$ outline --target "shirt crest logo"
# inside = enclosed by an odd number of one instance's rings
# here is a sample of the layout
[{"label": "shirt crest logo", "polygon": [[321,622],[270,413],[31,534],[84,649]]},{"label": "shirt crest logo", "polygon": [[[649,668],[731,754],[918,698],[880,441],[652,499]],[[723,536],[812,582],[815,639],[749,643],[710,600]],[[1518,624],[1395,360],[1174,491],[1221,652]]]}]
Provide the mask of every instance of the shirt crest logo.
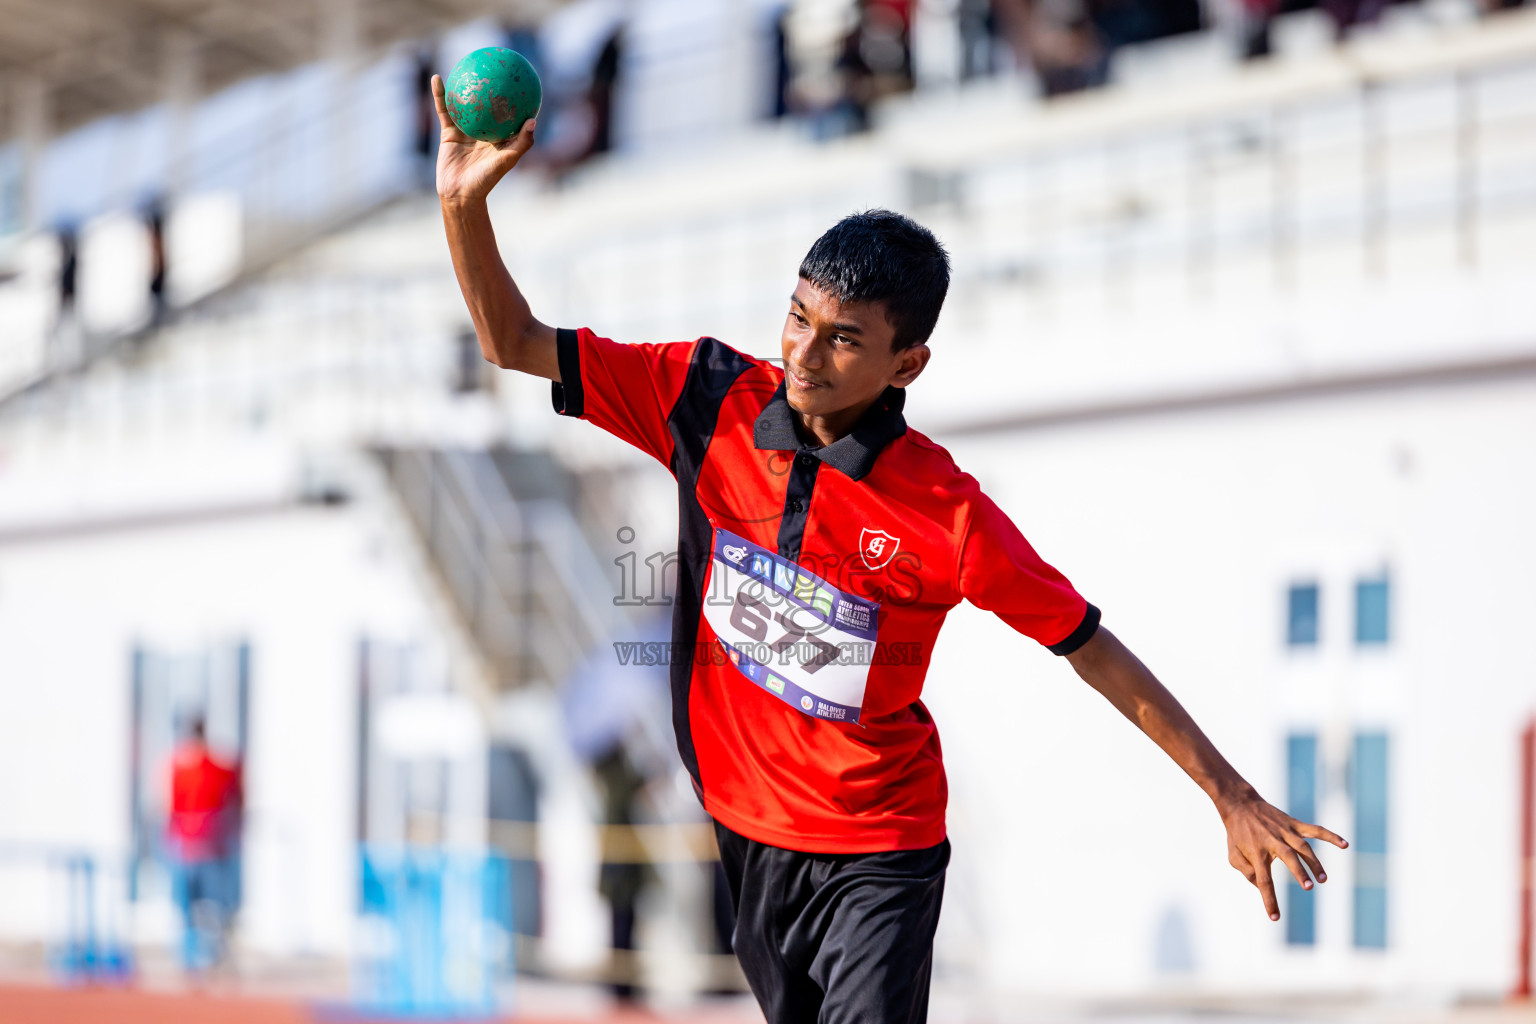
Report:
[{"label": "shirt crest logo", "polygon": [[895,554],[900,544],[900,538],[895,537],[882,530],[865,528],[861,531],[860,542],[860,556],[868,569],[877,570],[885,566]]}]

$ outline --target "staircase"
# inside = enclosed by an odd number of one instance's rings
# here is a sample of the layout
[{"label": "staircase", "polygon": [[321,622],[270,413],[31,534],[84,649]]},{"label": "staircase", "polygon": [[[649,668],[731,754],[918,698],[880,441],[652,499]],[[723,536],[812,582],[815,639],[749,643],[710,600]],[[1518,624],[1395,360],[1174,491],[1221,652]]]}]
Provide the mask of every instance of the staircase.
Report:
[{"label": "staircase", "polygon": [[607,640],[620,623],[620,611],[612,602],[613,584],[589,545],[572,510],[576,493],[576,480],[546,453],[491,449],[388,448],[376,450],[389,479],[466,628],[495,672],[503,691],[541,682],[560,683],[592,647]]}]

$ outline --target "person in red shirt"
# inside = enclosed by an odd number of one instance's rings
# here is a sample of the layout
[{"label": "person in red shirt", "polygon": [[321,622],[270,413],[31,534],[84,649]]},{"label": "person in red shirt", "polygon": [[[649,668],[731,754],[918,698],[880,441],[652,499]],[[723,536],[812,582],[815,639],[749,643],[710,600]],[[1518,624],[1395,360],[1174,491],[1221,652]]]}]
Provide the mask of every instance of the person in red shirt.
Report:
[{"label": "person in red shirt", "polygon": [[235,864],[243,801],[239,766],[229,766],[214,758],[207,746],[205,724],[198,718],[189,724],[187,739],[174,751],[171,767],[171,804],[167,824],[167,846],[173,869],[176,896],[183,915],[183,965],[190,971],[203,971],[223,960],[226,931],[235,907]]},{"label": "person in red shirt", "polygon": [[846,217],[817,240],[801,265],[781,337],[782,368],[711,339],[655,345],[622,345],[587,330],[556,330],[536,320],[500,259],[486,206],[487,194],[533,144],[533,122],[500,146],[472,141],[453,127],[434,78],[441,128],[437,182],[450,252],[484,355],[497,365],[550,379],[556,411],[591,421],[665,463],[679,484],[679,541],[670,664],[674,726],[680,755],[715,829],[737,916],[733,947],[768,1022],[926,1020],[933,941],[949,854],[944,817],[947,794],[937,730],[920,697],[934,639],[950,607],[969,599],[1059,655],[1165,751],[1210,796],[1227,829],[1230,862],[1258,888],[1270,918],[1279,918],[1270,865],[1279,859],[1305,889],[1326,877],[1308,839],[1347,845],[1329,830],[1291,818],[1264,800],[1227,762],[1160,681],[1100,623],[1100,615],[940,447],[904,422],[904,394],[932,357],[927,343],[948,287],[948,256],[930,232],[898,214],[877,210]]}]

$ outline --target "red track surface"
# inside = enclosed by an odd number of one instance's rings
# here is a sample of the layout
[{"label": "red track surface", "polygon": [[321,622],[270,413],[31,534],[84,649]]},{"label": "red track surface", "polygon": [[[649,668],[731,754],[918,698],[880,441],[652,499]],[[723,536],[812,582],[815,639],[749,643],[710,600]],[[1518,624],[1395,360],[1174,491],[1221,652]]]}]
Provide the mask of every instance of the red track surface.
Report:
[{"label": "red track surface", "polygon": [[[310,1024],[337,1019],[317,1016],[308,1005],[297,1002],[229,995],[148,993],[129,989],[70,989],[9,985],[0,985],[0,1021],[4,1024]],[[602,1019],[607,1024],[655,1024],[660,1018],[642,1011],[617,1012]],[[516,1017],[516,1024],[560,1024],[551,1018]],[[692,1024],[706,1024],[713,1018],[689,1015],[681,1019]],[[741,1021],[739,1016],[712,1019],[720,1023]],[[362,1024],[362,1018],[347,1017],[346,1024]]]},{"label": "red track surface", "polygon": [[305,1007],[281,1001],[211,995],[174,995],[145,993],[121,989],[70,989],[0,986],[0,1020],[8,1024],[312,1024],[313,1019]]}]

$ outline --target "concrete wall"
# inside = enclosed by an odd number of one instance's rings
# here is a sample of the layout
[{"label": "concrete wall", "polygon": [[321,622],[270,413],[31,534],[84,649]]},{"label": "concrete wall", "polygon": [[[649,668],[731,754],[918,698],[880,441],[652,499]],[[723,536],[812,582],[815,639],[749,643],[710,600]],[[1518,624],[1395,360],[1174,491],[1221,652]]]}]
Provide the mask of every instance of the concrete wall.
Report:
[{"label": "concrete wall", "polygon": [[[73,533],[10,540],[0,546],[0,755],[0,833],[0,884],[0,930],[7,938],[36,940],[60,924],[61,902],[39,865],[42,849],[79,849],[99,857],[110,886],[130,842],[131,654],[137,644],[166,653],[191,653],[244,638],[252,647],[243,938],[258,951],[288,954],[346,952],[355,905],[356,735],[357,648],[362,635],[432,643],[435,631],[421,592],[374,506],[324,507],[276,504],[198,517],[194,506],[183,522],[115,526],[104,518]],[[163,879],[150,874],[144,900],[130,922],[137,936],[159,942],[177,933]],[[108,476],[106,467],[75,464],[71,475],[77,488]],[[5,482],[7,495],[39,490],[36,477],[12,471]],[[193,481],[202,467],[189,461],[182,470]]]},{"label": "concrete wall", "polygon": [[[988,615],[964,605],[949,618],[924,695],[940,726],[952,785],[950,820],[956,850],[940,947],[950,971],[973,970],[986,985],[1084,994],[1161,985],[1216,990],[1322,989],[1501,994],[1514,981],[1518,871],[1518,733],[1536,705],[1536,657],[1520,639],[1536,606],[1530,575],[1536,547],[1527,525],[1536,495],[1536,461],[1527,442],[1536,426],[1536,380],[1516,379],[1326,398],[961,439],[949,445],[1043,553],[1104,611],[1104,622],[1160,675],[1232,761],[1269,800],[1285,802],[1285,736],[1293,729],[1320,733],[1326,772],[1319,817],[1348,838],[1356,827],[1343,776],[1352,732],[1372,728],[1390,733],[1388,949],[1354,950],[1350,922],[1354,854],[1323,848],[1330,881],[1319,889],[1317,946],[1286,947],[1282,927],[1266,921],[1257,893],[1227,865],[1223,828],[1204,795],[1061,662]],[[1392,581],[1391,641],[1379,650],[1354,644],[1353,582],[1386,569]],[[1321,642],[1314,650],[1285,647],[1286,587],[1309,577],[1322,584]],[[1183,917],[1194,964],[1189,974],[1157,974],[1158,934],[1172,911]]]}]

